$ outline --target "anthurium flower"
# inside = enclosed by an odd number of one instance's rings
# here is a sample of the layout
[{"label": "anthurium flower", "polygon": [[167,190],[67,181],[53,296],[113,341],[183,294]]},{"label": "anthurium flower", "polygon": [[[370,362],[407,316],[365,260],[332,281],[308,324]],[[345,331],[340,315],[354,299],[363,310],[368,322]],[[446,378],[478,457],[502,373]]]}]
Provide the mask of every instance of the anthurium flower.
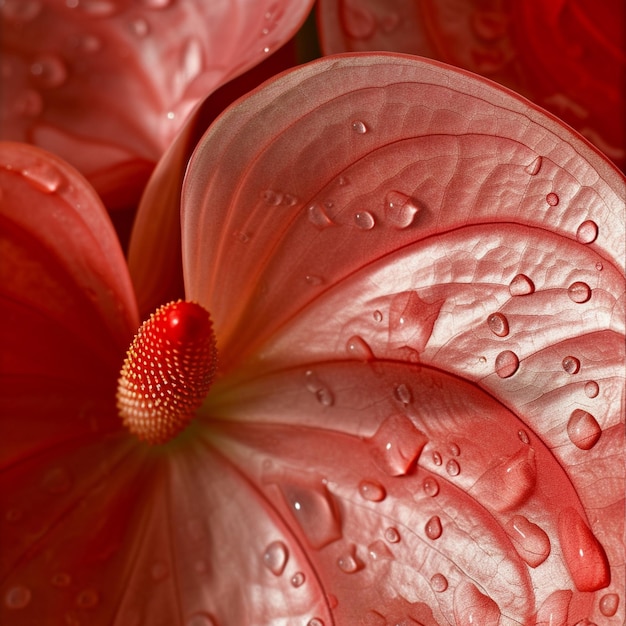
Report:
[{"label": "anthurium flower", "polygon": [[[419,624],[423,626],[621,624],[624,620],[624,178],[616,168],[566,126],[508,91],[453,68],[403,55],[332,56],[281,75],[226,110],[207,131],[189,163],[180,204],[185,301],[163,304],[137,332],[143,283],[136,280],[136,294],[116,238],[96,194],[69,165],[31,146],[4,144],[0,152],[3,321],[1,479],[2,509],[2,621],[12,624],[290,625]],[[169,241],[140,220],[134,246],[145,238],[146,268]],[[157,204],[156,225],[167,207]]]},{"label": "anthurium flower", "polygon": [[2,97],[0,101],[1,139],[32,142],[63,157],[85,174],[111,208],[125,208],[135,204],[152,168],[197,104],[218,87],[267,58],[295,34],[311,9],[312,0],[241,0],[225,2],[207,0],[4,0],[0,5],[3,26],[0,53],[2,60]]},{"label": "anthurium flower", "polygon": [[626,108],[626,23],[625,4],[619,0],[610,0],[600,3],[589,0],[530,0],[525,2],[428,0],[409,2],[402,0],[319,0],[318,13],[322,48],[326,54],[353,51],[387,50],[421,55],[450,63],[497,81],[515,90],[558,116],[590,140],[622,169],[626,170],[626,130],[623,113]]}]

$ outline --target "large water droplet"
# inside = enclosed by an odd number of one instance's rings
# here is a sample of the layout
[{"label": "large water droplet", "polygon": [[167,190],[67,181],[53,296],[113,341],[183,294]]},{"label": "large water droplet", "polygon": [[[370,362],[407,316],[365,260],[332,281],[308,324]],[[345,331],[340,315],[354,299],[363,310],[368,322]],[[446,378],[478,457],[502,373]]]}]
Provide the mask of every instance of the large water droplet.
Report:
[{"label": "large water droplet", "polygon": [[505,530],[519,555],[530,567],[535,568],[539,565],[544,562],[549,555],[551,550],[550,540],[546,532],[537,525],[529,521],[527,518],[520,515],[515,515],[505,524]]},{"label": "large water droplet", "polygon": [[562,366],[565,372],[569,374],[573,375],[579,372],[580,368],[580,360],[573,356],[566,356],[562,361]]},{"label": "large water droplet", "polygon": [[604,616],[611,617],[615,615],[619,606],[619,596],[615,593],[606,594],[600,599],[599,606],[600,611]]},{"label": "large water droplet", "polygon": [[589,381],[585,383],[584,390],[586,396],[590,398],[594,398],[598,396],[599,392],[599,384],[595,381]]},{"label": "large water droplet", "polygon": [[439,484],[434,477],[429,477],[424,479],[423,484],[423,489],[426,494],[430,497],[434,497],[438,494],[440,489]]},{"label": "large water droplet", "polygon": [[306,579],[305,574],[302,572],[298,571],[291,577],[290,581],[291,585],[295,588],[297,588],[303,585]]},{"label": "large water droplet", "polygon": [[346,351],[350,357],[365,362],[374,360],[374,355],[368,343],[360,336],[353,336],[346,342]]},{"label": "large water droplet", "polygon": [[41,162],[36,162],[21,171],[22,174],[34,188],[45,193],[50,194],[56,192],[63,182],[63,178],[58,169],[49,163]]},{"label": "large water droplet", "polygon": [[385,560],[390,560],[394,558],[393,554],[391,552],[385,543],[381,540],[377,539],[368,546],[368,553],[371,559],[376,561]]},{"label": "large water droplet", "polygon": [[516,373],[519,367],[519,358],[515,353],[509,350],[498,353],[495,362],[495,373],[501,378],[506,378],[510,377]]},{"label": "large water droplet", "polygon": [[610,582],[610,571],[608,561],[603,548],[578,512],[572,508],[566,508],[559,514],[558,523],[558,534],[566,565],[579,592],[603,590]]},{"label": "large water droplet", "polygon": [[584,244],[588,244],[593,243],[596,239],[598,235],[598,226],[594,221],[590,220],[586,220],[580,224],[578,228],[576,233],[576,237],[579,242]]},{"label": "large water droplet", "polygon": [[532,280],[527,276],[523,274],[517,274],[512,280],[509,285],[509,293],[513,296],[522,296],[532,294],[535,290],[535,286]]},{"label": "large water droplet", "polygon": [[22,585],[17,585],[8,589],[4,599],[5,605],[8,609],[17,610],[26,608],[30,604],[32,597],[32,593],[30,589]]},{"label": "large water droplet", "polygon": [[274,541],[268,545],[263,555],[263,562],[266,568],[270,570],[274,575],[278,576],[282,574],[286,565],[288,558],[288,551],[286,545],[281,541]]},{"label": "large water droplet", "polygon": [[532,176],[533,176],[539,173],[542,165],[542,156],[537,156],[530,164],[525,167],[525,172]]},{"label": "large water droplet", "polygon": [[431,576],[430,583],[433,590],[438,593],[441,593],[447,590],[448,586],[448,582],[446,578],[443,574],[438,573]]},{"label": "large water droplet", "polygon": [[312,548],[318,549],[340,538],[341,534],[341,527],[338,509],[331,494],[323,484],[310,487],[292,484],[281,484],[280,488],[291,513],[303,531],[306,539]]},{"label": "large water droplet", "polygon": [[383,421],[376,432],[368,441],[369,450],[372,457],[379,467],[392,476],[406,475],[414,466],[424,446],[428,440],[426,435],[414,426],[410,419],[403,415],[392,415]]},{"label": "large water droplet", "polygon": [[505,315],[501,313],[497,312],[492,314],[487,318],[487,322],[488,326],[492,333],[499,337],[506,337],[509,333],[509,326],[508,321]]},{"label": "large water droplet", "polygon": [[337,564],[340,570],[347,574],[351,574],[356,572],[363,568],[363,564],[356,555],[356,551],[354,546],[351,546],[339,556],[337,560]]},{"label": "large water droplet", "polygon": [[307,207],[306,211],[308,220],[319,229],[322,230],[333,225],[333,222],[322,205],[316,202],[314,202]]},{"label": "large water droplet", "polygon": [[384,209],[385,221],[390,225],[396,228],[401,229],[409,227],[412,223],[419,209],[417,205],[410,196],[398,191],[393,190],[388,192],[385,198],[385,205]]},{"label": "large water droplet", "polygon": [[568,288],[568,296],[573,302],[578,303],[584,303],[588,301],[591,297],[591,288],[584,282],[578,281],[571,284]]},{"label": "large water droplet", "polygon": [[432,516],[427,522],[425,526],[425,533],[428,538],[432,540],[438,539],[442,534],[442,525],[439,516]]},{"label": "large water droplet", "polygon": [[67,469],[60,467],[56,467],[49,470],[44,476],[41,483],[41,488],[45,491],[51,494],[58,495],[68,492],[72,487],[73,482],[70,474]]},{"label": "large water droplet", "polygon": [[362,230],[371,230],[375,225],[375,218],[370,212],[366,211],[357,212],[354,216],[354,220],[357,227]]},{"label": "large water droplet", "polygon": [[519,506],[527,500],[533,492],[536,485],[537,472],[534,451],[532,447],[525,446],[512,456],[501,461],[483,473],[470,490],[482,504],[495,510],[501,512],[513,509]]},{"label": "large water droplet", "polygon": [[383,500],[386,496],[386,491],[383,485],[376,481],[372,480],[362,480],[359,484],[359,492],[362,498],[369,501],[378,502]]},{"label": "large water droplet", "polygon": [[394,387],[394,397],[400,402],[404,405],[407,406],[412,403],[413,400],[411,391],[406,384],[402,383]]},{"label": "large water droplet", "polygon": [[364,122],[360,120],[356,120],[351,122],[351,127],[354,132],[358,134],[363,134],[367,133],[368,128]]},{"label": "large water droplet", "polygon": [[390,543],[398,543],[400,540],[400,535],[398,531],[395,527],[389,527],[385,529],[384,534],[385,539]]},{"label": "large water droplet", "polygon": [[479,591],[473,583],[463,582],[457,586],[454,592],[453,603],[453,607],[455,622],[455,626],[498,626],[500,623],[501,613],[499,608],[494,600]]},{"label": "large water droplet", "polygon": [[561,589],[553,592],[544,600],[539,608],[535,622],[536,626],[553,626],[551,625],[566,626],[569,608],[573,593],[570,589]]},{"label": "large water droplet", "polygon": [[461,470],[460,471],[460,466],[458,462],[453,459],[449,459],[446,464],[446,471],[449,475],[453,477],[459,475]]},{"label": "large water droplet", "polygon": [[31,75],[35,80],[39,86],[47,88],[58,87],[67,81],[68,72],[65,63],[57,54],[43,54],[37,57],[30,66],[30,71]]},{"label": "large water droplet", "polygon": [[95,589],[89,588],[85,589],[78,594],[75,599],[75,604],[78,608],[85,609],[93,609],[99,604],[100,598],[99,593]]},{"label": "large water droplet", "polygon": [[547,194],[546,199],[547,204],[552,207],[557,206],[559,202],[559,197],[556,193],[552,192],[551,192]]},{"label": "large water droplet", "polygon": [[583,450],[588,450],[595,446],[603,431],[593,415],[586,411],[579,409],[575,409],[571,414],[567,426],[567,432],[570,439],[574,445]]}]

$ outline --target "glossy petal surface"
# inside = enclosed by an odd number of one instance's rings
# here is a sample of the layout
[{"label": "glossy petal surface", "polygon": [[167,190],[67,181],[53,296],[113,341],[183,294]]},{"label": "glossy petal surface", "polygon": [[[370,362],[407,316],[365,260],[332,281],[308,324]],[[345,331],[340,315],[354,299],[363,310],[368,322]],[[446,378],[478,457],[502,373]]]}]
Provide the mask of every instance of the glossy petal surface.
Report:
[{"label": "glossy petal surface", "polygon": [[3,85],[1,105],[1,138],[31,142],[61,155],[87,176],[111,208],[135,203],[149,173],[197,102],[227,81],[263,60],[290,38],[310,11],[311,1],[218,2],[165,0],[81,0],[58,2],[51,0],[6,0],[0,9],[3,22],[2,52],[3,60]]},{"label": "glossy petal surface", "polygon": [[504,84],[555,114],[590,140],[623,170],[626,166],[626,131],[624,124],[626,65],[626,39],[624,5],[618,0],[598,4],[589,0],[510,3],[497,0],[460,2],[456,0],[420,0],[414,3],[403,0],[322,0],[319,4],[319,19],[322,48],[326,54],[343,52],[384,50],[408,53],[434,58],[463,68]]}]

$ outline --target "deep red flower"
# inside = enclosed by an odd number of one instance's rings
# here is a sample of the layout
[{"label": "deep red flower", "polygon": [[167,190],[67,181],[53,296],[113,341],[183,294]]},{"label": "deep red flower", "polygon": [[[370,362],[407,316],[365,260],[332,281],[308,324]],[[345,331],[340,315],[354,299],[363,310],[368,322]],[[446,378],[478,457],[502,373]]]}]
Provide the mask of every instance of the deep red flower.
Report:
[{"label": "deep red flower", "polygon": [[[329,624],[516,625],[622,624],[624,617],[624,177],[566,126],[510,93],[469,74],[415,58],[383,54],[330,57],[286,73],[224,111],[201,140],[188,167],[181,204],[184,296],[210,311],[219,355],[215,382],[188,429],[166,445],[149,447],[127,433],[116,411],[116,380],[139,320],[135,300],[151,301],[154,286],[141,280],[178,231],[160,232],[170,206],[156,203],[153,224],[141,218],[134,236],[136,297],[116,237],[94,192],[67,164],[32,147],[5,143],[0,153],[2,263],[2,437],[0,441],[2,513],[2,620],[12,624],[168,625]],[[165,330],[177,339],[197,331]],[[169,155],[168,168],[186,167]]]}]

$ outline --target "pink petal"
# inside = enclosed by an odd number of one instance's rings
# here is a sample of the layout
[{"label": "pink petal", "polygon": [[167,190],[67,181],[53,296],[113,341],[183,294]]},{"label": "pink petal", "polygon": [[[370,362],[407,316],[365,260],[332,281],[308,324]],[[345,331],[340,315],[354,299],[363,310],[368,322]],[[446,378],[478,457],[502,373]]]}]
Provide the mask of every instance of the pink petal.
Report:
[{"label": "pink petal", "polygon": [[133,205],[151,169],[197,102],[222,84],[263,60],[292,36],[311,9],[312,0],[214,3],[199,1],[147,0],[137,3],[90,0],[59,2],[48,0],[8,0],[2,5],[3,29],[2,45],[3,67],[2,138],[34,143],[58,154],[80,169],[114,209]]},{"label": "pink petal", "polygon": [[[438,64],[402,56],[372,55],[325,59],[284,75],[227,110],[210,129],[192,158],[183,195],[183,259],[188,296],[208,307],[215,320],[223,376],[202,409],[206,419],[223,420],[227,454],[263,489],[279,483],[281,510],[299,544],[307,544],[334,620],[413,619],[421,622],[496,623],[500,612],[521,624],[563,610],[571,620],[602,618],[598,604],[605,594],[618,593],[623,616],[624,426],[622,400],[624,349],[624,177],[606,160],[557,120],[492,84]],[[305,481],[310,506],[329,521],[322,540],[293,508]],[[583,522],[574,538],[563,539],[562,511],[572,508]],[[402,549],[384,542],[385,527],[401,529]],[[433,477],[440,483],[437,495],[424,497],[422,480]],[[361,591],[378,594],[370,606]]]},{"label": "pink petal", "polygon": [[626,67],[624,4],[618,0],[602,3],[573,1],[508,3],[471,1],[462,3],[439,0],[411,3],[400,0],[322,0],[317,7],[323,53],[388,50],[435,58],[493,79],[524,95],[561,118],[590,140],[623,170],[626,165],[624,75]]}]

